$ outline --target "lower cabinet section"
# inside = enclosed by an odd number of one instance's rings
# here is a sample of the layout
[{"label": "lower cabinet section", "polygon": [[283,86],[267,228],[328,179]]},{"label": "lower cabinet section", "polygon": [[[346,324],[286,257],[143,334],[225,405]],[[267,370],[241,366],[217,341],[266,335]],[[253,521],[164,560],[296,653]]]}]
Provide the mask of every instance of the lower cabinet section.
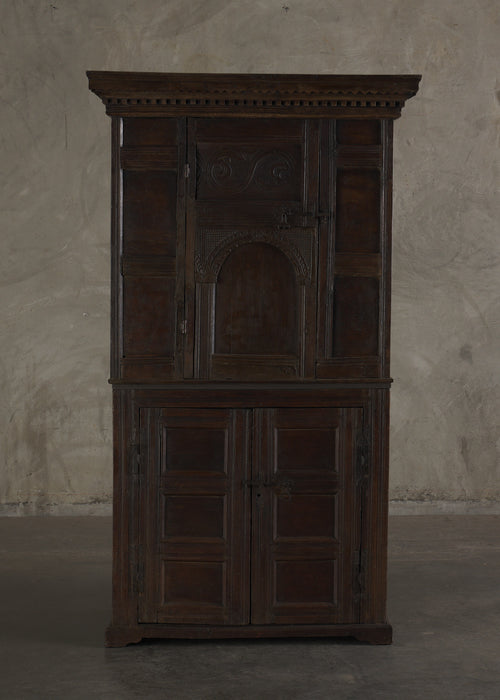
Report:
[{"label": "lower cabinet section", "polygon": [[[381,420],[384,394],[380,391],[329,392],[316,407],[298,391],[280,408],[280,394],[261,396],[255,390],[231,396],[214,391],[204,406],[200,394],[115,388],[115,416],[123,449],[118,450],[115,479],[121,486],[115,501],[114,613],[107,644],[117,646],[148,637],[349,636],[378,643],[390,643],[390,628],[385,619],[385,559],[377,550],[380,533],[374,533],[369,522],[387,483],[379,476],[382,445],[373,443],[373,423]],[[375,564],[383,569],[368,586],[367,579]],[[124,444],[130,434],[135,436],[133,444]]]}]

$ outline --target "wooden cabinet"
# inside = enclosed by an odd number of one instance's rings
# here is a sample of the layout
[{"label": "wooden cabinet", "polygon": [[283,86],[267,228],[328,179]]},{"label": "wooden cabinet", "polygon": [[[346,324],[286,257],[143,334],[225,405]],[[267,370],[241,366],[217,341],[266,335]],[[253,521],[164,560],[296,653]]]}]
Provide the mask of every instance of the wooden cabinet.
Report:
[{"label": "wooden cabinet", "polygon": [[107,634],[108,645],[117,646],[149,637],[346,636],[382,644],[392,640],[385,610],[388,443],[390,263],[392,168],[392,126],[406,99],[416,93],[419,76],[290,76],[149,74],[89,72],[90,88],[101,97],[112,120],[112,337],[111,360],[115,430],[113,620]]}]

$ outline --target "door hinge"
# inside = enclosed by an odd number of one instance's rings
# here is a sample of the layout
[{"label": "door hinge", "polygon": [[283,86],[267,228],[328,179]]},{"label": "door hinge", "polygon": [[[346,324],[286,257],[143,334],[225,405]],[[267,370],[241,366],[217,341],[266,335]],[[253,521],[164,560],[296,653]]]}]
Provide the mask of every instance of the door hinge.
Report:
[{"label": "door hinge", "polygon": [[185,163],[184,168],[184,176],[186,179],[190,177],[190,165],[189,163]]},{"label": "door hinge", "polygon": [[180,324],[180,333],[184,335],[187,334],[187,320],[183,320]]}]

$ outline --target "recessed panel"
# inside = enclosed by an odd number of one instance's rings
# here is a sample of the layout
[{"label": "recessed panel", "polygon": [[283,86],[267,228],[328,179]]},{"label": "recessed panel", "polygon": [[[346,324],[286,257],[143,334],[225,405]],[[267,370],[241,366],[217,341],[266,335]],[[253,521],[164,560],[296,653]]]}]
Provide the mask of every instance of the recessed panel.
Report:
[{"label": "recessed panel", "polygon": [[275,604],[302,604],[335,603],[335,574],[336,562],[332,559],[323,560],[275,561]]},{"label": "recessed panel", "polygon": [[134,277],[124,277],[123,288],[123,346],[124,356],[160,357],[173,356],[175,339],[174,305],[175,293],[175,280],[167,277]]},{"label": "recessed panel", "polygon": [[225,527],[226,517],[224,496],[164,496],[164,538],[191,538],[196,539],[217,538],[223,540],[225,536]]},{"label": "recessed panel", "polygon": [[150,145],[165,146],[177,144],[177,130],[178,120],[174,118],[134,118],[123,118],[123,145],[128,146],[141,146]]},{"label": "recessed panel", "polygon": [[257,119],[241,117],[235,118],[226,118],[222,117],[217,119],[209,118],[200,118],[196,120],[196,135],[199,140],[206,141],[224,142],[229,141],[242,143],[252,141],[260,143],[265,139],[302,139],[304,134],[304,120],[289,118],[284,119],[274,118],[261,118]]},{"label": "recessed panel", "polygon": [[380,173],[378,169],[345,168],[337,171],[337,203],[335,237],[335,248],[337,252],[349,253],[376,253],[380,251]]},{"label": "recessed panel", "polygon": [[162,562],[162,605],[169,605],[182,604],[199,605],[222,606],[225,601],[225,562],[188,562],[168,560]]},{"label": "recessed panel", "polygon": [[318,538],[325,539],[335,539],[336,505],[336,495],[305,494],[277,497],[276,510],[275,539],[282,539],[297,538],[302,539]]},{"label": "recessed panel", "polygon": [[126,255],[146,255],[175,256],[176,251],[177,225],[176,221],[177,193],[177,175],[175,171],[147,171],[125,170],[123,174],[123,250]]},{"label": "recessed panel", "polygon": [[360,277],[345,277],[337,276],[335,280],[333,332],[333,357],[364,356],[374,356],[378,354],[379,297],[379,280],[374,278]]},{"label": "recessed panel", "polygon": [[336,439],[337,429],[333,428],[305,428],[277,429],[275,434],[276,442],[276,471],[289,470],[336,470],[335,457]]},{"label": "recessed panel", "polygon": [[184,470],[197,471],[210,471],[224,473],[226,468],[226,431],[221,429],[198,427],[167,427],[164,431],[164,442],[163,469],[174,471]]},{"label": "recessed panel", "polygon": [[339,119],[336,123],[336,139],[338,144],[347,145],[377,145],[381,143],[380,120],[347,120]]},{"label": "recessed panel", "polygon": [[263,243],[253,243],[236,247],[226,260],[220,271],[216,288],[216,302],[215,353],[229,355],[296,355],[298,350],[297,305],[298,298],[297,283],[294,270],[285,254],[273,246]]}]

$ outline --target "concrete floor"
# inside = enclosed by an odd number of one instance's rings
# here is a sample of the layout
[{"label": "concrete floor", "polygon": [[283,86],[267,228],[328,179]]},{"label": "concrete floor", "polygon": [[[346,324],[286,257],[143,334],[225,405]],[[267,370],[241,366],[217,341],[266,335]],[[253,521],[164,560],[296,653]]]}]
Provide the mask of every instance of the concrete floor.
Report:
[{"label": "concrete floor", "polygon": [[111,522],[109,518],[1,518],[0,528],[0,698],[7,700],[42,699],[125,700],[131,698],[181,700],[342,699],[491,699],[500,699],[500,516],[392,516],[390,526],[389,612],[394,629],[394,645],[375,647],[344,640],[152,641],[121,649],[104,649],[103,632],[109,618]]}]

